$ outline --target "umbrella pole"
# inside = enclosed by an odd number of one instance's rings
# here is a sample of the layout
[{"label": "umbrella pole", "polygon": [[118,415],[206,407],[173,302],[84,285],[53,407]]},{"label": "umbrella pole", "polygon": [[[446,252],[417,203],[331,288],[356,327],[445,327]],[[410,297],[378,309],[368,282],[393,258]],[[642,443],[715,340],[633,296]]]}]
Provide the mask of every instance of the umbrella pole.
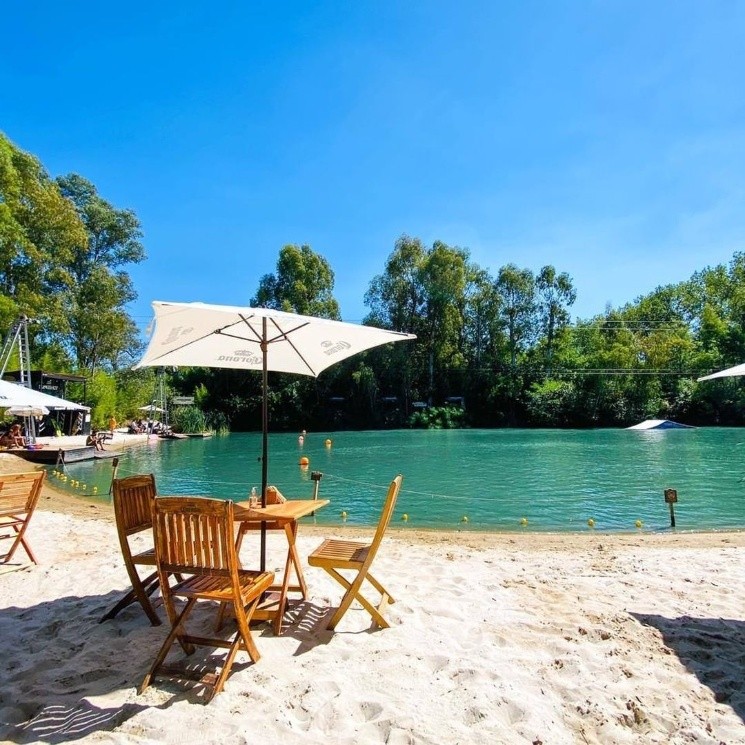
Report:
[{"label": "umbrella pole", "polygon": [[[268,379],[267,351],[267,319],[262,318],[262,339],[261,343],[262,359],[262,470],[261,493],[261,506],[266,508],[266,495],[268,471]],[[266,558],[266,523],[262,522],[261,527],[260,550],[260,570],[265,572]]]}]

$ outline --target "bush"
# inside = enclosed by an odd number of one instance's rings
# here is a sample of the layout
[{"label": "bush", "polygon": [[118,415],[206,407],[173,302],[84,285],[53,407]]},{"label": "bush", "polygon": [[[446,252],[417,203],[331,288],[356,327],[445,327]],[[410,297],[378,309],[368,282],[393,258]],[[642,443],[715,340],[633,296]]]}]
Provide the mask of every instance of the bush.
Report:
[{"label": "bush", "polygon": [[409,426],[415,428],[438,429],[448,429],[463,428],[468,424],[466,411],[459,407],[448,406],[446,407],[432,407],[423,411],[414,413],[409,420]]},{"label": "bush", "polygon": [[192,406],[180,407],[176,408],[173,414],[172,421],[174,431],[186,433],[201,433],[207,430],[207,422],[204,413],[196,407]]}]

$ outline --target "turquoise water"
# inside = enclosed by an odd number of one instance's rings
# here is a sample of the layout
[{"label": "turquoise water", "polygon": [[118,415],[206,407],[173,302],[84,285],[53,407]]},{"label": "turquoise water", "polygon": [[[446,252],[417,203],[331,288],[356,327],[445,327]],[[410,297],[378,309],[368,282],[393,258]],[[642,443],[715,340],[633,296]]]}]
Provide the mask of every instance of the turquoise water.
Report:
[{"label": "turquoise water", "polygon": [[[345,510],[347,524],[372,525],[377,519],[388,482],[399,472],[405,475],[395,519],[399,527],[447,529],[585,531],[590,517],[598,530],[634,530],[637,519],[649,530],[669,528],[669,510],[662,495],[666,487],[678,489],[677,529],[745,528],[745,429],[714,428],[670,431],[582,430],[466,430],[309,433],[301,447],[296,435],[278,434],[269,436],[269,481],[290,498],[309,498],[312,494],[311,469],[323,472],[319,495],[332,501],[314,519],[321,524],[338,524]],[[260,434],[246,433],[206,439],[155,442],[123,451],[118,475],[153,471],[161,494],[197,494],[241,500],[260,482]],[[110,460],[68,465],[68,476],[85,484],[85,493],[108,494],[112,468]],[[310,469],[302,470],[297,463],[302,455],[310,458]],[[323,443],[328,437],[334,442],[329,449]]]}]

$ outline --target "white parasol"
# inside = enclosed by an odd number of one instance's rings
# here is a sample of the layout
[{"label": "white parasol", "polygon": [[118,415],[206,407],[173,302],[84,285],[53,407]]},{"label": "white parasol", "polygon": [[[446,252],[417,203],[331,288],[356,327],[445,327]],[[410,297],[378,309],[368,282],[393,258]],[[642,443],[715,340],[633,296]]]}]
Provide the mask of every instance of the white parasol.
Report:
[{"label": "white parasol", "polygon": [[741,376],[745,375],[745,364],[742,364],[729,368],[720,371],[697,379],[699,381],[705,381],[719,378]]},{"label": "white parasol", "polygon": [[[268,467],[268,438],[267,371],[291,373],[316,377],[327,368],[365,350],[388,343],[416,339],[415,335],[326,319],[260,308],[154,301],[155,328],[144,356],[135,367],[156,366],[196,366],[262,371],[262,505],[265,505]],[[261,553],[261,567],[263,571],[265,560],[265,532],[262,528]]]}]

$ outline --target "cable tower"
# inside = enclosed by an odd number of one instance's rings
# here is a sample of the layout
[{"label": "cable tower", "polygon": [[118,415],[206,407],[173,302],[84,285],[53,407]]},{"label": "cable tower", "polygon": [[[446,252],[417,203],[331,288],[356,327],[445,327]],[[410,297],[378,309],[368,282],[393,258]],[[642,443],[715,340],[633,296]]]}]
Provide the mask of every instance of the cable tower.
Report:
[{"label": "cable tower", "polygon": [[31,388],[31,373],[30,350],[28,335],[28,326],[33,320],[22,314],[13,325],[5,340],[0,359],[1,363],[0,372],[0,379],[4,376],[15,351],[17,351],[19,362],[20,385]]}]

